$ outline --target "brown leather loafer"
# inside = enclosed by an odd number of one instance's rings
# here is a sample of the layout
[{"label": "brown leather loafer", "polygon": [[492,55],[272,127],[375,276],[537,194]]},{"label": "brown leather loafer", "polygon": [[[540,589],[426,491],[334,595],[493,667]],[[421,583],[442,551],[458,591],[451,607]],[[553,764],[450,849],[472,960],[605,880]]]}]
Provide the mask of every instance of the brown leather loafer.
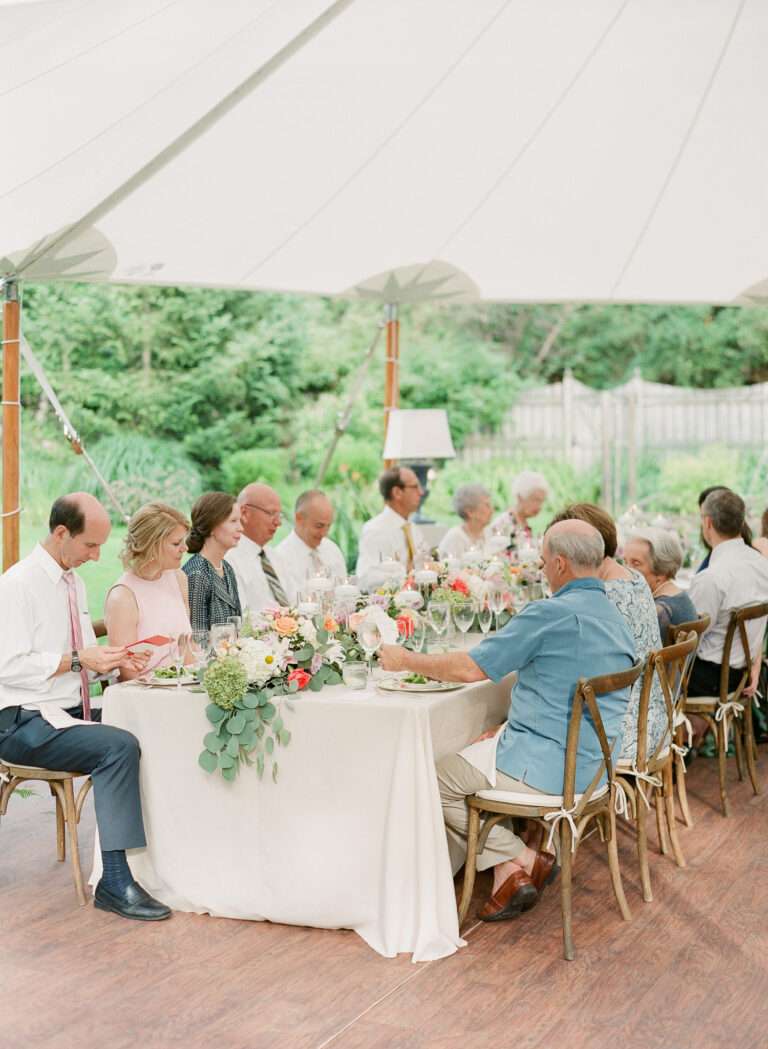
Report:
[{"label": "brown leather loafer", "polygon": [[543,888],[551,883],[557,876],[560,869],[556,862],[556,858],[553,854],[542,851],[538,851],[530,877],[537,891],[541,892]]},{"label": "brown leather loafer", "polygon": [[480,919],[487,922],[511,919],[532,908],[538,900],[538,892],[531,879],[525,871],[518,869],[506,880],[484,905],[479,914]]}]

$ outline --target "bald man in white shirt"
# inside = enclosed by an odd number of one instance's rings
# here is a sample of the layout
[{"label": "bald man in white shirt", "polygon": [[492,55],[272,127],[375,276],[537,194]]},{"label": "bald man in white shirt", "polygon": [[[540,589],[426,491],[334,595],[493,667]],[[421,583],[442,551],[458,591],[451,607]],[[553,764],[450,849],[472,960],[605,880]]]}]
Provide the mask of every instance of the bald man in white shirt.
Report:
[{"label": "bald man in white shirt", "polygon": [[235,571],[240,599],[243,609],[259,612],[266,608],[289,607],[295,603],[295,589],[284,571],[280,557],[275,548],[265,549],[279,528],[282,518],[281,500],[277,492],[268,485],[253,483],[245,487],[238,496],[243,533],[237,546],[227,553],[226,559]]},{"label": "bald man in white shirt", "polygon": [[347,571],[344,555],[337,544],[327,537],[334,520],[334,509],[328,497],[321,490],[310,490],[301,494],[296,501],[294,512],[294,527],[291,533],[276,547],[284,575],[297,593],[307,588],[307,579],[321,571],[328,573],[331,578],[345,578]]}]

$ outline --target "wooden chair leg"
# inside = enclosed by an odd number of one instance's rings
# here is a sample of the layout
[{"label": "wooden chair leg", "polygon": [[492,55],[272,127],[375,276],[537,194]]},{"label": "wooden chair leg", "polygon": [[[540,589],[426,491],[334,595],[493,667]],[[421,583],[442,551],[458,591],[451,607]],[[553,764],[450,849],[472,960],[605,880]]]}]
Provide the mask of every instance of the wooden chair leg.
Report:
[{"label": "wooden chair leg", "polygon": [[82,907],[88,902],[85,892],[79,854],[78,842],[76,809],[74,797],[73,783],[70,778],[61,782],[53,781],[58,798],[63,807],[65,820],[67,824],[69,833],[71,858],[76,892],[79,901]]},{"label": "wooden chair leg", "polygon": [[674,800],[673,766],[670,760],[662,771],[662,788],[667,827],[671,843],[672,854],[678,867],[686,867],[686,862],[680,844],[677,833],[675,817]]},{"label": "wooden chair leg", "polygon": [[730,805],[727,797],[726,776],[727,747],[725,734],[726,729],[725,720],[716,722],[716,729],[715,736],[717,748],[718,762],[719,784],[722,814],[725,818],[730,815]]},{"label": "wooden chair leg", "polygon": [[572,883],[573,855],[571,851],[572,837],[572,831],[567,821],[563,820],[561,824],[560,836],[561,890],[561,901],[563,928],[564,954],[565,960],[573,960],[575,956],[572,931]]},{"label": "wooden chair leg", "polygon": [[612,804],[607,813],[608,827],[606,832],[609,869],[613,891],[622,916],[625,921],[630,921],[632,917],[623,888],[618,857],[618,851],[615,816]]},{"label": "wooden chair leg", "polygon": [[463,887],[458,916],[458,924],[460,929],[467,915],[471,902],[474,887],[476,872],[477,846],[479,833],[480,817],[479,810],[470,807],[468,811],[469,816],[467,836],[467,852],[465,862]]},{"label": "wooden chair leg", "polygon": [[742,783],[744,780],[744,757],[742,741],[742,735],[740,719],[734,717],[732,724],[736,763],[738,779]]},{"label": "wooden chair leg", "polygon": [[49,783],[50,791],[55,800],[56,812],[57,855],[57,859],[61,862],[65,861],[66,857],[65,814],[60,799],[52,783]]},{"label": "wooden chair leg", "polygon": [[642,893],[645,902],[651,902],[653,898],[651,887],[648,859],[647,840],[647,828],[646,823],[648,811],[640,796],[642,788],[638,782],[637,788],[636,825],[637,851],[640,873]]},{"label": "wooden chair leg", "polygon": [[743,717],[744,747],[747,769],[752,786],[754,795],[758,795],[762,792],[757,777],[756,758],[756,744],[754,732],[754,727],[753,714],[751,700],[748,700],[745,709]]},{"label": "wooden chair leg", "polygon": [[665,856],[670,854],[671,848],[666,823],[666,817],[664,811],[664,800],[660,788],[652,788],[654,801],[658,843],[661,854]]},{"label": "wooden chair leg", "polygon": [[690,811],[687,796],[685,763],[683,757],[677,753],[675,755],[675,782],[680,810],[683,821],[686,827],[691,828],[694,824]]}]

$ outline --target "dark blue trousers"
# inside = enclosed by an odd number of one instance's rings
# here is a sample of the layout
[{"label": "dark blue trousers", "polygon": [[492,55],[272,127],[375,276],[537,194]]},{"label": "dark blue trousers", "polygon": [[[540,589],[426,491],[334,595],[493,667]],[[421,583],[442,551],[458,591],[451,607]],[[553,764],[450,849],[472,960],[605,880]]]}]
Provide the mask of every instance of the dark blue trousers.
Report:
[{"label": "dark blue trousers", "polygon": [[95,808],[101,849],[106,851],[136,848],[146,845],[142,816],[138,777],[140,752],[138,740],[129,732],[115,727],[96,724],[57,729],[44,720],[37,711],[28,711],[18,707],[0,711],[0,760],[62,771],[77,771],[90,774],[93,784]]}]

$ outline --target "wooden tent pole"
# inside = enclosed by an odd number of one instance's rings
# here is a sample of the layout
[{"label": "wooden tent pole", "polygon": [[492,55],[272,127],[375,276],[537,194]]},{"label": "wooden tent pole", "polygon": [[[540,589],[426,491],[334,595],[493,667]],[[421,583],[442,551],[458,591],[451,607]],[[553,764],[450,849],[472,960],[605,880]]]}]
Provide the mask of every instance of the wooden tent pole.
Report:
[{"label": "wooden tent pole", "polygon": [[[386,442],[390,412],[399,405],[399,324],[397,304],[388,304],[385,308],[386,344],[385,389],[384,404],[384,438]],[[392,466],[396,460],[384,460],[385,469]]]},{"label": "wooden tent pole", "polygon": [[2,395],[2,449],[3,471],[2,496],[2,524],[3,572],[19,561],[20,549],[20,303],[17,282],[12,280],[4,282],[3,309],[3,372]]}]

